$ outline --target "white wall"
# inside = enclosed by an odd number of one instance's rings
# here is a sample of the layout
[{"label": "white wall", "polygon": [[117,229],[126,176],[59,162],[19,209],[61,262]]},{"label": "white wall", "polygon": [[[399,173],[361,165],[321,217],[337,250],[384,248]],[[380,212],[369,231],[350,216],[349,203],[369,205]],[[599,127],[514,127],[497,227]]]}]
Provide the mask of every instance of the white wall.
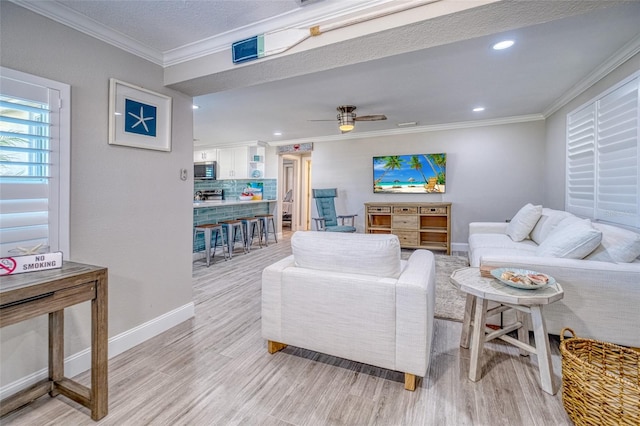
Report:
[{"label": "white wall", "polygon": [[[544,198],[544,154],[545,132],[544,121],[529,122],[429,132],[363,139],[316,143],[312,156],[313,167],[312,188],[338,187],[336,206],[338,213],[358,213],[357,224],[358,232],[364,232],[364,203],[372,201],[412,201],[429,202],[441,201],[452,202],[452,242],[466,244],[468,237],[468,223],[474,221],[503,221],[513,216],[521,206],[528,202],[541,203]],[[441,152],[447,153],[446,194],[372,194],[372,157],[383,155],[402,155]]]},{"label": "white wall", "polygon": [[544,201],[547,206],[558,209],[565,209],[565,178],[566,128],[566,118],[567,114],[626,78],[640,69],[640,53],[632,57],[609,74],[586,90],[562,108],[546,119],[546,156],[545,160],[546,166],[546,180],[545,185],[548,189]]},{"label": "white wall", "polygon": [[[191,273],[192,231],[192,177],[185,181],[179,179],[180,167],[192,171],[193,155],[191,98],[163,87],[163,69],[158,66],[3,0],[0,4],[2,66],[70,84],[72,97],[71,162],[71,218],[70,253],[65,254],[65,259],[109,267],[109,336],[113,337],[171,311],[192,303]],[[173,97],[172,149],[170,153],[108,145],[108,89],[111,76]],[[46,317],[39,318],[2,329],[0,337],[1,349],[0,385],[4,386],[46,367],[47,342]],[[88,302],[66,310],[66,357],[88,348],[90,339]]]}]

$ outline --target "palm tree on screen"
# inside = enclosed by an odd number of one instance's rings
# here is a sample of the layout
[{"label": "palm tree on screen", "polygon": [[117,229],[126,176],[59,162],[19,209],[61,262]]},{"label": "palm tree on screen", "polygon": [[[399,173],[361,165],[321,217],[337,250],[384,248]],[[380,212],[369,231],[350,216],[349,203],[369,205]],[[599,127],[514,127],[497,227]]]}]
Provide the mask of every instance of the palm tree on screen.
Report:
[{"label": "palm tree on screen", "polygon": [[411,158],[410,162],[409,167],[418,171],[422,176],[426,185],[427,179],[422,170],[423,166],[418,156],[414,154]]},{"label": "palm tree on screen", "polygon": [[384,161],[384,166],[383,166],[385,170],[379,178],[374,181],[374,186],[378,185],[382,180],[383,178],[389,171],[397,169],[401,169],[403,164],[404,160],[399,157],[401,156],[387,156],[381,157],[376,158],[376,162],[380,163]]}]

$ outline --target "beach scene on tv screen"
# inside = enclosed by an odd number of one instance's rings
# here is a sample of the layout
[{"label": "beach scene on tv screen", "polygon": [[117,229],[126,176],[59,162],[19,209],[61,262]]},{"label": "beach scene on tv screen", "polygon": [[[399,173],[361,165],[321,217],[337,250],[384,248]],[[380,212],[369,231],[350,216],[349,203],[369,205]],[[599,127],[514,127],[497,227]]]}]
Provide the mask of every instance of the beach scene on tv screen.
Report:
[{"label": "beach scene on tv screen", "polygon": [[426,154],[391,156],[383,156],[373,157],[373,185],[374,193],[445,193],[446,161],[446,153],[437,154]]}]

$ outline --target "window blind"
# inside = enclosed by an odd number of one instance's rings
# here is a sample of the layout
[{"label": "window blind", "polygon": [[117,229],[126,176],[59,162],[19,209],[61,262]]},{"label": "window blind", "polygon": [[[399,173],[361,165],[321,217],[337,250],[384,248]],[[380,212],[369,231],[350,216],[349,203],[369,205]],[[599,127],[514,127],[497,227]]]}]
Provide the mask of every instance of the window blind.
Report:
[{"label": "window blind", "polygon": [[597,156],[597,191],[596,218],[617,223],[640,227],[639,214],[640,199],[638,188],[639,181],[638,118],[638,81],[636,78],[598,101]]},{"label": "window blind", "polygon": [[22,254],[24,249],[31,249],[38,246],[51,251],[60,250],[60,220],[62,216],[60,212],[60,175],[58,171],[60,167],[60,117],[58,111],[60,100],[60,91],[49,87],[8,77],[4,71],[0,81],[0,253],[4,256]]},{"label": "window blind", "polygon": [[567,144],[566,209],[572,213],[604,221],[640,228],[640,101],[640,73],[636,73],[631,78],[608,91],[586,105],[567,115]]},{"label": "window blind", "polygon": [[577,214],[592,216],[595,205],[595,106],[591,105],[569,116],[567,122],[567,182],[566,186],[567,202],[567,210]]}]

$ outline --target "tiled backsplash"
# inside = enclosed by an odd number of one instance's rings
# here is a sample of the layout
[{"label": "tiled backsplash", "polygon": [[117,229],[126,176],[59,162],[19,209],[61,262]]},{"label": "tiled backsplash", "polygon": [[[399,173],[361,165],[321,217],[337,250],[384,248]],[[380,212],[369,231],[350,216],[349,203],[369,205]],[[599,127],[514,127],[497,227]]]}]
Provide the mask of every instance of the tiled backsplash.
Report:
[{"label": "tiled backsplash", "polygon": [[242,191],[250,184],[254,184],[258,182],[263,182],[263,199],[277,199],[277,179],[263,179],[259,180],[253,179],[240,179],[236,180],[228,179],[223,180],[196,180],[194,183],[194,195],[196,191],[216,189],[222,188],[224,191],[224,200],[237,200]]}]

